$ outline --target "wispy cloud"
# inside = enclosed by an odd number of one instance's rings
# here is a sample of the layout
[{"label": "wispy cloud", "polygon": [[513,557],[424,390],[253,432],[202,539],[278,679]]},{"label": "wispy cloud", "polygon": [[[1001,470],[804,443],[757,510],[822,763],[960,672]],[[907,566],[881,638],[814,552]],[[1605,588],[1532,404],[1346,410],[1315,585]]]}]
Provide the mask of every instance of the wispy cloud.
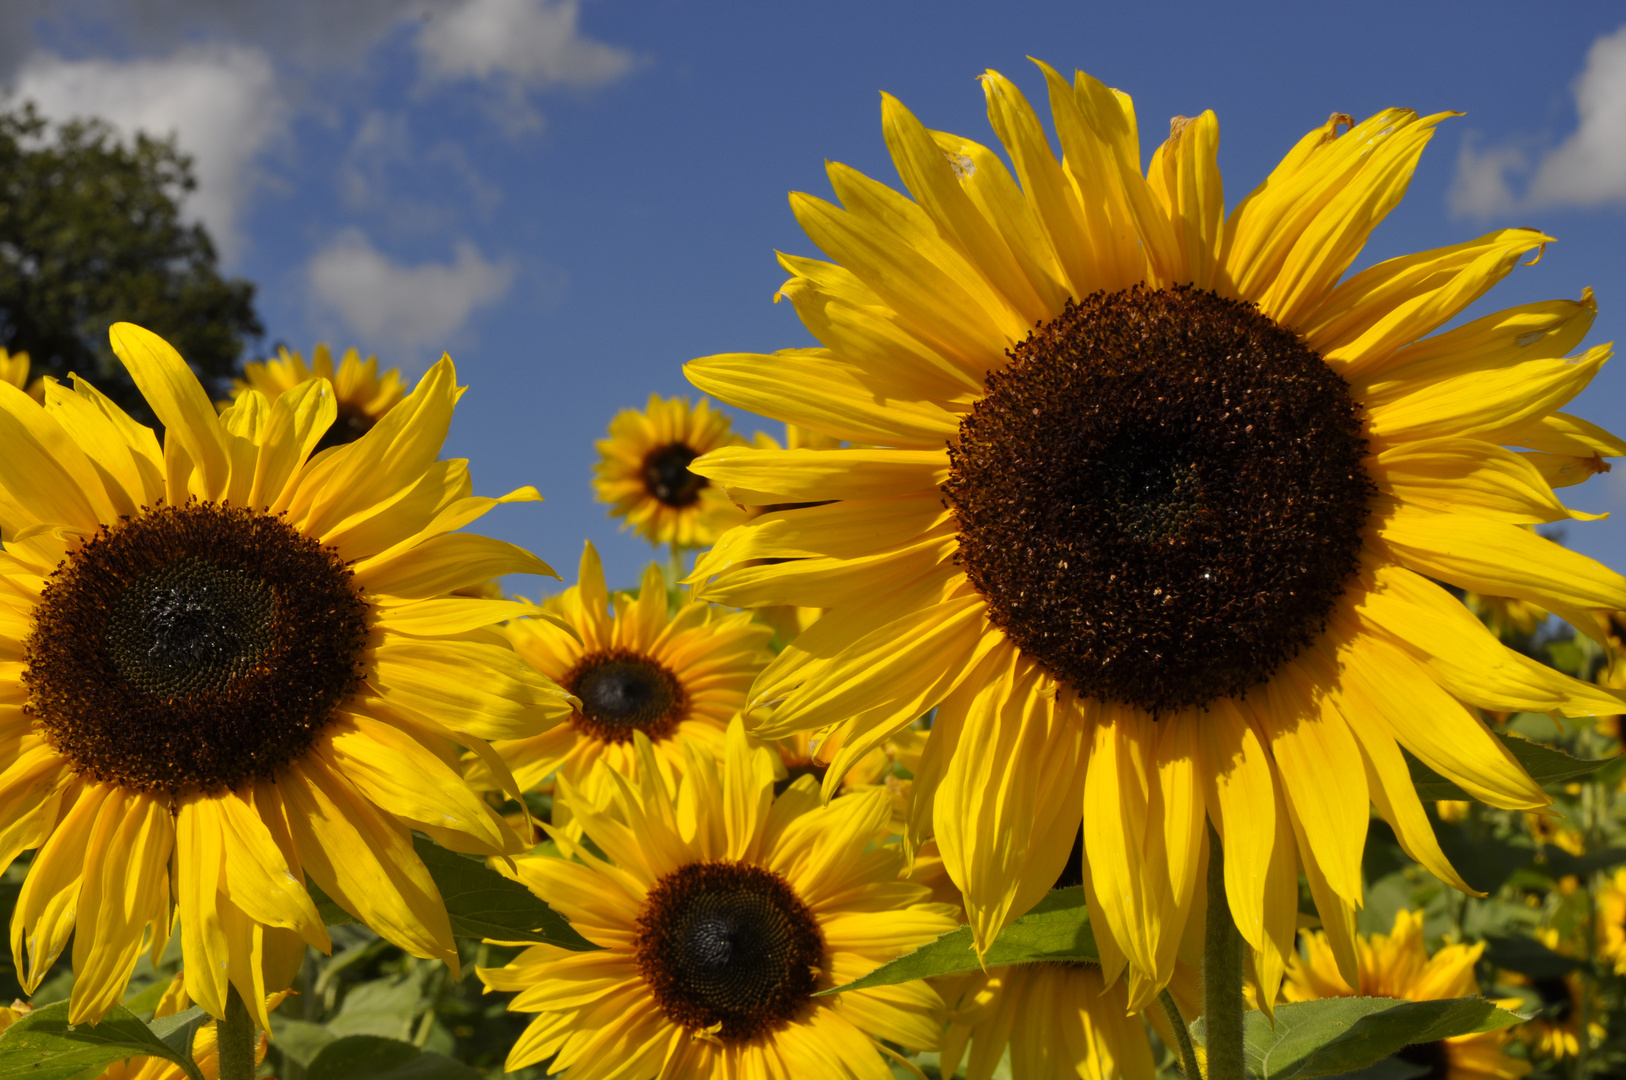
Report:
[{"label": "wispy cloud", "polygon": [[606,84],[626,73],[632,65],[632,55],[625,50],[593,40],[579,34],[579,0],[461,0],[456,6],[430,17],[415,40],[426,74],[436,81],[508,77],[530,86],[565,85],[582,87]]},{"label": "wispy cloud", "polygon": [[434,354],[453,344],[475,310],[498,302],[507,294],[516,272],[512,261],[486,259],[471,242],[458,242],[451,263],[400,264],[378,250],[362,232],[350,228],[317,253],[307,265],[308,296],[319,320],[336,316],[355,340],[386,355],[388,362],[420,367]]},{"label": "wispy cloud", "polygon": [[256,158],[285,130],[285,112],[276,92],[274,68],[265,53],[255,48],[225,44],[183,49],[166,58],[127,60],[66,60],[43,50],[31,54],[14,79],[15,95],[35,101],[46,115],[60,120],[76,116],[100,116],[128,135],[139,130],[162,136],[174,134],[181,149],[193,157],[198,185],[187,208],[206,224],[227,263],[240,253],[244,244],[238,217],[257,186]]},{"label": "wispy cloud", "polygon": [[[1565,206],[1587,208],[1613,203],[1626,204],[1626,26],[1593,42],[1585,68],[1573,86],[1579,122],[1575,130],[1556,145],[1541,152],[1517,141],[1480,150],[1472,139],[1465,139],[1459,158],[1457,174],[1448,197],[1451,210],[1459,215],[1487,217],[1525,208]],[[1527,178],[1522,195],[1517,191],[1518,182]]]}]

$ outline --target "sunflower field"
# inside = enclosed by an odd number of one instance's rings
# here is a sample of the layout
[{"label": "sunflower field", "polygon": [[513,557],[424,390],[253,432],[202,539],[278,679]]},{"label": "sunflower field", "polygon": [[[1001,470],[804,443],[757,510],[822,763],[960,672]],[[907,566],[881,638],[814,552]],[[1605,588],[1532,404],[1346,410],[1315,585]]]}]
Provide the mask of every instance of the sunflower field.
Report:
[{"label": "sunflower field", "polygon": [[599,499],[652,549],[640,580],[611,582],[592,543],[517,546],[477,531],[484,513],[540,493],[475,496],[475,463],[440,456],[462,389],[449,356],[418,379],[324,346],[247,365],[230,399],[216,402],[170,342],[130,322],[111,327],[112,347],[159,426],[142,425],[85,379],[31,378],[27,355],[0,355],[0,862],[11,931],[0,1013],[0,1080],[463,1080],[504,1075],[575,1080],[1066,1080],[1589,1077],[1626,1074],[1626,577],[1563,546],[1564,490],[1609,470],[1626,441],[1565,409],[1611,354],[1586,338],[1598,306],[1590,292],[1452,320],[1553,238],[1513,228],[1349,271],[1447,114],[1332,115],[1225,200],[1214,113],[1178,118],[1148,157],[1129,95],[1040,63],[1044,105],[992,70],[980,78],[991,134],[934,131],[888,95],[881,126],[902,190],[831,163],[834,202],[797,192],[790,204],[818,255],[784,254],[781,292],[820,347],[702,356],[684,368],[699,393],[765,420],[748,436],[708,400],[656,396],[609,419],[592,483]]}]

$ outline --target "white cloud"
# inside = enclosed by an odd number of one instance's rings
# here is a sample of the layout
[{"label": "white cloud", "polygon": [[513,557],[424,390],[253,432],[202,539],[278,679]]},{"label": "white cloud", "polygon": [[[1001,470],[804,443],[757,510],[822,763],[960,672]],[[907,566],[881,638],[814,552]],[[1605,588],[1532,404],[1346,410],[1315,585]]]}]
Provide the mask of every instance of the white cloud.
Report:
[{"label": "white cloud", "polygon": [[[1516,146],[1493,147],[1481,154],[1465,141],[1449,200],[1453,212],[1486,217],[1516,209],[1551,206],[1594,207],[1609,203],[1626,203],[1626,26],[1595,41],[1589,51],[1586,67],[1573,85],[1579,122],[1575,132],[1533,160]],[[1507,177],[1529,175],[1534,171],[1523,197],[1516,194]]]},{"label": "white cloud", "polygon": [[175,135],[181,149],[193,157],[198,186],[187,208],[207,225],[225,261],[230,262],[243,247],[237,218],[257,184],[256,158],[284,129],[284,109],[276,93],[273,66],[263,50],[233,45],[186,48],[165,59],[68,61],[45,51],[32,53],[18,72],[12,88],[18,97],[35,100],[45,114],[57,119],[94,115],[107,120],[127,135],[139,129],[158,136]]},{"label": "white cloud", "polygon": [[454,7],[428,18],[415,41],[427,75],[436,80],[483,79],[505,75],[528,85],[594,86],[612,81],[631,69],[632,57],[627,51],[578,35],[579,0],[463,0]]},{"label": "white cloud", "polygon": [[458,242],[453,262],[401,265],[377,250],[361,231],[350,228],[312,258],[306,269],[310,301],[319,313],[336,315],[362,351],[377,350],[391,362],[410,365],[444,349],[465,325],[475,309],[499,302],[512,285],[515,269],[511,261],[485,259],[471,242]]}]

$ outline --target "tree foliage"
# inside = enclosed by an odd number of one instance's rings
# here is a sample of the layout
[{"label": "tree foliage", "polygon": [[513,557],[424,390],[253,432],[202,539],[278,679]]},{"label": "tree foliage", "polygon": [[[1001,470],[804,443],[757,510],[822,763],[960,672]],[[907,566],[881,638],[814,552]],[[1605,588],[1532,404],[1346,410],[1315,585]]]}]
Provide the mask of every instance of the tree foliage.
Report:
[{"label": "tree foliage", "polygon": [[83,374],[139,420],[152,415],[110,349],[106,329],[117,320],[137,322],[164,337],[190,362],[210,391],[222,391],[247,341],[264,331],[253,306],[254,284],[244,279],[221,276],[213,243],[203,226],[183,221],[179,203],[196,187],[189,158],[169,139],[139,134],[131,141],[122,140],[104,121],[83,118],[55,124],[41,117],[31,102],[0,112],[0,347],[30,353],[33,376]]}]

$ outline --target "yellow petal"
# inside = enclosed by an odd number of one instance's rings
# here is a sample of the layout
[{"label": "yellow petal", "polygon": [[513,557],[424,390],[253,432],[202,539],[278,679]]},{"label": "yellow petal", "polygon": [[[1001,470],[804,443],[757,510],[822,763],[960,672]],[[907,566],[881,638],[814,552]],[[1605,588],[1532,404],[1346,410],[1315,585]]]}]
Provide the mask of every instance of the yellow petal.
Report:
[{"label": "yellow petal", "polygon": [[956,176],[965,170],[941,151],[926,128],[893,95],[882,93],[883,130],[891,157],[906,187],[945,237],[949,237],[999,292],[1005,303],[1019,313],[1026,324],[1045,320],[1053,312],[1038,295],[999,231],[977,207]]},{"label": "yellow petal", "polygon": [[1393,560],[1420,573],[1484,595],[1522,598],[1549,610],[1564,608],[1610,611],[1626,609],[1626,578],[1585,556],[1547,540],[1519,526],[1462,514],[1439,514],[1403,505],[1385,505],[1381,497],[1375,501],[1374,519],[1378,521],[1379,542],[1393,553]]},{"label": "yellow petal", "polygon": [[166,443],[177,443],[196,471],[200,490],[191,490],[188,479],[169,473],[169,501],[183,504],[192,493],[206,500],[218,500],[226,492],[230,478],[231,459],[226,447],[231,437],[221,427],[216,410],[194,374],[176,350],[157,335],[132,323],[115,323],[109,331],[112,347],[164,428]]},{"label": "yellow petal", "polygon": [[1552,239],[1532,229],[1509,229],[1492,233],[1472,241],[1387,260],[1350,277],[1330,293],[1314,310],[1303,315],[1297,328],[1307,341],[1343,372],[1362,372],[1392,364],[1397,350],[1404,346],[1427,349],[1456,331],[1413,345],[1409,344],[1438,328],[1512,270],[1522,255]]},{"label": "yellow petal", "polygon": [[1263,704],[1254,710],[1266,733],[1291,807],[1302,824],[1331,889],[1351,904],[1360,904],[1362,894],[1361,862],[1370,812],[1364,774],[1349,767],[1360,758],[1358,748],[1343,718],[1317,688],[1335,682],[1336,672],[1313,646],[1282,667],[1263,689]]},{"label": "yellow petal", "polygon": [[414,851],[406,828],[384,817],[351,783],[313,758],[289,765],[280,787],[287,806],[289,823],[307,870],[327,894],[392,943],[417,957],[444,960],[456,973],[459,961],[444,905],[430,875]]},{"label": "yellow petal", "polygon": [[1220,134],[1216,115],[1209,109],[1195,118],[1176,117],[1171,123],[1170,138],[1156,150],[1147,171],[1147,181],[1173,224],[1174,240],[1180,252],[1179,270],[1173,274],[1173,281],[1188,281],[1199,289],[1213,289],[1217,285],[1219,245],[1223,230],[1224,210],[1223,184],[1216,157]]},{"label": "yellow petal", "polygon": [[963,892],[979,953],[987,949],[1000,929],[1043,897],[1064,867],[1075,836],[1084,793],[1085,720],[1070,703],[1057,704],[1055,686],[1031,663],[1012,650],[1003,671],[979,690],[966,709],[956,750],[936,791],[933,817],[946,869]]},{"label": "yellow petal", "polygon": [[69,1023],[76,1024],[98,1020],[121,1000],[148,932],[167,933],[169,914],[169,861],[175,838],[166,800],[143,794],[116,790],[105,800],[84,850],[85,870],[79,901],[73,956],[75,978],[69,1011]]},{"label": "yellow petal", "polygon": [[1517,524],[1543,523],[1566,519],[1572,516],[1556,499],[1536,468],[1520,455],[1477,439],[1457,438],[1433,438],[1386,447],[1367,459],[1367,471],[1381,491],[1401,502],[1434,512],[1451,513],[1466,511]]},{"label": "yellow petal", "polygon": [[1335,638],[1358,643],[1339,652],[1342,687],[1356,691],[1371,707],[1362,716],[1379,725],[1419,759],[1481,801],[1508,809],[1535,809],[1550,805],[1551,800],[1534,782],[1479,717],[1438,686],[1408,654],[1384,640],[1365,635],[1347,623],[1347,616],[1335,616],[1331,633]]},{"label": "yellow petal", "polygon": [[1372,567],[1373,583],[1355,600],[1354,615],[1371,630],[1411,653],[1448,692],[1465,701],[1489,710],[1548,712],[1568,716],[1610,715],[1624,707],[1621,698],[1606,688],[1578,681],[1506,647],[1465,606],[1445,590],[1406,568],[1385,565]]},{"label": "yellow petal", "polygon": [[451,533],[432,537],[412,548],[380,561],[365,560],[355,566],[356,582],[368,591],[415,599],[428,599],[512,573],[533,574],[556,577],[551,568],[530,552],[511,543],[472,533]]},{"label": "yellow petal", "polygon": [[[804,350],[771,355],[740,353],[721,354],[695,359],[684,366],[687,377],[700,389],[742,409],[784,417],[788,422],[842,439],[892,446],[939,447],[957,432],[959,416],[913,389],[891,394],[865,377],[866,373],[854,364],[822,354],[822,350]],[[794,398],[783,394],[787,383],[798,387]]]},{"label": "yellow petal", "polygon": [[1497,436],[1561,407],[1587,386],[1610,355],[1609,346],[1596,347],[1579,357],[1532,359],[1494,369],[1481,368],[1472,357],[1451,365],[1431,362],[1424,371],[1407,365],[1390,369],[1363,399],[1370,416],[1367,428],[1373,437],[1390,441],[1441,436],[1481,436],[1493,441],[1501,441]]},{"label": "yellow petal", "polygon": [[359,714],[346,714],[332,725],[327,748],[316,751],[328,759],[334,772],[349,779],[358,791],[381,809],[423,831],[447,848],[472,854],[516,854],[524,848],[519,839],[472,790],[461,776],[400,730]]}]

